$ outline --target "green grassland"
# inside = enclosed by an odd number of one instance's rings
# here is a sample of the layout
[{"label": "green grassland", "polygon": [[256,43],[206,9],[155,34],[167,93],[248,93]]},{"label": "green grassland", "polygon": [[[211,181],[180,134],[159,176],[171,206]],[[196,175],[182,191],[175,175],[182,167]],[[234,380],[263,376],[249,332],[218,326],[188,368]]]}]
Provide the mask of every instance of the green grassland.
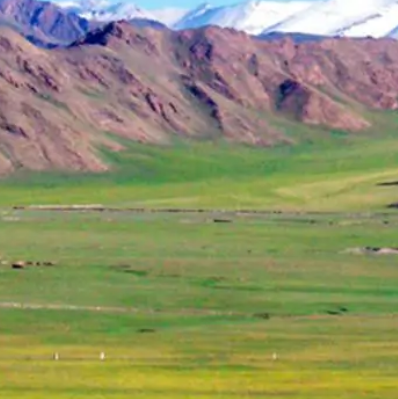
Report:
[{"label": "green grassland", "polygon": [[[395,246],[397,240],[398,214],[291,214],[249,215],[185,214],[112,212],[3,211],[0,226],[0,253],[3,260],[52,261],[56,266],[13,270],[8,263],[0,265],[0,398],[146,398],[304,398],[395,398],[397,389],[398,343],[396,338],[398,287],[397,257],[356,255],[344,252],[348,248],[371,246]],[[214,218],[228,218],[233,223],[214,223]],[[27,305],[27,309],[11,308],[10,303]],[[101,350],[108,356],[104,363],[99,360]],[[54,352],[60,352],[60,361],[51,360]]]},{"label": "green grassland", "polygon": [[397,187],[376,187],[377,183],[398,179],[397,153],[398,143],[394,134],[369,134],[345,135],[340,132],[326,133],[320,129],[307,128],[295,145],[282,145],[272,148],[256,148],[217,141],[194,142],[178,140],[171,146],[153,146],[125,143],[126,150],[118,153],[102,152],[113,169],[103,174],[20,173],[0,182],[0,206],[39,204],[100,204],[124,207],[234,209],[266,209],[312,211],[379,211],[398,199]]},{"label": "green grassland", "polygon": [[[281,145],[271,149],[233,146],[224,142],[196,142],[178,141],[168,148],[126,143],[126,152],[102,153],[114,167],[107,174],[20,173],[0,181],[0,399],[74,398],[211,399],[249,398],[312,399],[396,399],[398,386],[398,315],[398,256],[356,255],[345,250],[360,247],[397,247],[398,211],[386,206],[398,201],[398,186],[381,187],[377,184],[398,180],[398,146],[395,116],[390,114],[385,130],[350,135],[291,125],[294,137],[302,135],[295,145]],[[118,209],[99,212],[16,210],[13,205],[101,204]],[[207,209],[203,213],[131,212],[128,208],[154,208]],[[54,261],[56,265],[13,270],[10,261]],[[261,214],[233,213],[238,209],[278,211]],[[233,223],[215,223],[213,219],[228,219]],[[55,351],[60,354],[60,361],[51,360]],[[98,359],[102,350],[106,353],[106,361]]]}]

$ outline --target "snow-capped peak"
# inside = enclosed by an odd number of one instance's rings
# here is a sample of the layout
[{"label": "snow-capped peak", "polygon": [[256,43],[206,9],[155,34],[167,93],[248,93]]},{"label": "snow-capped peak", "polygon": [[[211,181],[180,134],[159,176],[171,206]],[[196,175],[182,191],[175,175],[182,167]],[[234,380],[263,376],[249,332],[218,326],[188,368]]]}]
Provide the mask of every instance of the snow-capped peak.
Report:
[{"label": "snow-capped peak", "polygon": [[385,36],[398,37],[398,0],[258,0],[250,0],[230,5],[214,7],[207,3],[200,4],[190,11],[172,7],[172,0],[169,5],[163,9],[148,11],[140,8],[129,0],[72,0],[53,0],[59,5],[69,9],[88,19],[107,21],[137,18],[155,20],[175,29],[187,29],[210,25],[235,28],[256,35],[262,33],[267,34],[271,32],[289,32],[316,35],[349,36],[360,37],[364,36],[381,37]]},{"label": "snow-capped peak", "polygon": [[141,19],[155,19],[155,17],[148,11],[142,9],[128,0],[125,1],[115,2],[111,0],[54,0],[59,6],[70,9],[70,10],[75,12],[84,18],[107,22],[116,20],[140,18]]},{"label": "snow-capped peak", "polygon": [[181,17],[173,26],[176,29],[183,29],[188,26],[194,21],[199,18],[209,10],[211,9],[211,7],[209,3],[202,3]]},{"label": "snow-capped peak", "polygon": [[[271,31],[288,32],[296,32],[323,35],[374,36],[381,36],[392,30],[391,21],[394,25],[398,24],[396,9],[398,5],[397,0],[321,0],[305,10],[265,30],[264,34]],[[393,13],[395,22],[391,20],[388,24],[385,18],[389,13]],[[377,20],[376,24],[373,22]]]},{"label": "snow-capped peak", "polygon": [[179,8],[164,8],[166,9],[161,9],[151,10],[151,13],[155,20],[160,22],[166,25],[167,26],[171,27],[175,24],[185,16],[187,12],[187,10]]},{"label": "snow-capped peak", "polygon": [[136,18],[145,19],[155,19],[153,15],[149,12],[140,8],[134,4],[125,2],[121,2],[112,4],[104,8],[95,7],[81,14],[84,17],[88,19],[94,19],[98,21],[106,21],[127,19],[128,20]]},{"label": "snow-capped peak", "polygon": [[211,7],[207,4],[202,5],[188,14],[174,26],[178,29],[194,28],[207,25],[215,25],[223,27],[229,27],[245,31],[251,34],[259,34],[267,27],[281,21],[289,16],[306,8],[311,4],[307,1],[287,1],[283,2],[273,1],[260,1],[252,0],[247,2],[234,4],[229,6],[215,7]]}]

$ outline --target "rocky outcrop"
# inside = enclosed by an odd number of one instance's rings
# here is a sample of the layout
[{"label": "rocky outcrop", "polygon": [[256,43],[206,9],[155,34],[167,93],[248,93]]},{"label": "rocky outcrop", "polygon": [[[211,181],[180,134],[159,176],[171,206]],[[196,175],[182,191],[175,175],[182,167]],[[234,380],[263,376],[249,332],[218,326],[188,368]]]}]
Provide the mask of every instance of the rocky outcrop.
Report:
[{"label": "rocky outcrop", "polygon": [[366,120],[345,109],[343,106],[338,104],[323,94],[292,79],[285,79],[279,86],[276,95],[276,108],[280,111],[288,114],[300,121],[309,124],[326,126],[341,130],[352,131],[357,131],[371,126]]}]

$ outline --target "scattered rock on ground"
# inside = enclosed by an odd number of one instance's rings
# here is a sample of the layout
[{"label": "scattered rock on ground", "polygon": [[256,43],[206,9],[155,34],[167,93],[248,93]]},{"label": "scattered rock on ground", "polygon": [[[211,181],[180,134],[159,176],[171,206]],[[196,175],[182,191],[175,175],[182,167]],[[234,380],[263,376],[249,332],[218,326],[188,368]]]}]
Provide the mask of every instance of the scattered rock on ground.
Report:
[{"label": "scattered rock on ground", "polygon": [[[39,267],[49,267],[54,266],[57,264],[55,262],[51,261],[18,261],[11,264],[11,265],[13,269],[21,269],[25,268],[29,266],[30,267],[34,266]],[[9,264],[7,263],[9,262],[4,262],[3,260],[2,264]]]},{"label": "scattered rock on ground", "polygon": [[17,261],[19,262],[15,262],[12,264],[12,268],[15,269],[24,269],[26,267],[26,263],[22,261]]},{"label": "scattered rock on ground", "polygon": [[345,253],[355,254],[360,255],[398,255],[398,248],[386,247],[360,247],[358,248],[351,248],[346,250]]}]

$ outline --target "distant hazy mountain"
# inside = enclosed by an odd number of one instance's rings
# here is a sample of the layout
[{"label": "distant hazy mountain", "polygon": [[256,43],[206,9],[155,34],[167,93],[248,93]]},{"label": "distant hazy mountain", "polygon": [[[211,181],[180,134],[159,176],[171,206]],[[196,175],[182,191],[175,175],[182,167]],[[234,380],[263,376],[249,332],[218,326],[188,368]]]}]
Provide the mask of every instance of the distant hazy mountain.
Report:
[{"label": "distant hazy mountain", "polygon": [[168,27],[164,24],[158,21],[148,19],[138,18],[134,18],[128,21],[132,26],[139,28],[150,28],[159,30],[168,29]]},{"label": "distant hazy mountain", "polygon": [[180,21],[175,24],[175,28],[179,29],[194,28],[207,25],[216,25],[222,27],[229,27],[245,31],[251,34],[259,34],[267,28],[287,18],[293,14],[301,11],[309,7],[309,1],[288,1],[284,2],[268,1],[250,1],[229,6],[219,7],[212,7],[207,4],[203,4],[183,17]]},{"label": "distant hazy mountain", "polygon": [[301,33],[287,32],[272,32],[268,33],[264,33],[257,36],[259,39],[267,41],[278,40],[285,38],[291,38],[295,43],[316,42],[321,41],[330,38],[327,36],[317,35]]},{"label": "distant hazy mountain", "polygon": [[367,36],[378,37],[390,36],[396,29],[398,25],[398,0],[324,0],[315,2],[308,8],[266,29],[265,32],[273,30],[283,32],[297,32],[310,34],[348,36],[353,37],[363,37]]},{"label": "distant hazy mountain", "polygon": [[2,0],[0,3],[0,24],[9,26],[16,30],[34,43],[42,45],[51,44],[66,44],[71,42],[86,34],[89,29],[93,27],[93,24],[87,20],[68,10],[60,7],[52,3],[35,0]]},{"label": "distant hazy mountain", "polygon": [[186,15],[187,11],[188,10],[177,8],[163,8],[165,9],[151,10],[151,12],[152,16],[157,20],[162,23],[170,27],[172,27],[177,23]]},{"label": "distant hazy mountain", "polygon": [[181,19],[187,11],[179,8],[167,7],[157,10],[146,10],[139,7],[129,0],[116,2],[108,0],[96,1],[74,0],[54,0],[58,5],[64,8],[77,13],[83,17],[89,19],[93,19],[99,21],[108,22],[122,20],[143,19],[157,21],[168,26],[171,26]]},{"label": "distant hazy mountain", "polygon": [[160,10],[144,10],[128,0],[124,0],[116,3],[109,0],[95,1],[73,0],[57,0],[58,4],[77,13],[84,18],[102,21],[130,20],[135,18],[159,21],[171,28],[178,29],[187,29],[211,25],[234,28],[252,34],[270,33],[275,31],[300,33],[314,35],[366,37],[364,36],[381,37],[388,36],[394,38],[398,36],[398,0],[289,0],[285,1],[257,0],[246,1],[226,6],[215,7],[208,3],[202,4],[191,10],[173,9],[171,0]]}]

